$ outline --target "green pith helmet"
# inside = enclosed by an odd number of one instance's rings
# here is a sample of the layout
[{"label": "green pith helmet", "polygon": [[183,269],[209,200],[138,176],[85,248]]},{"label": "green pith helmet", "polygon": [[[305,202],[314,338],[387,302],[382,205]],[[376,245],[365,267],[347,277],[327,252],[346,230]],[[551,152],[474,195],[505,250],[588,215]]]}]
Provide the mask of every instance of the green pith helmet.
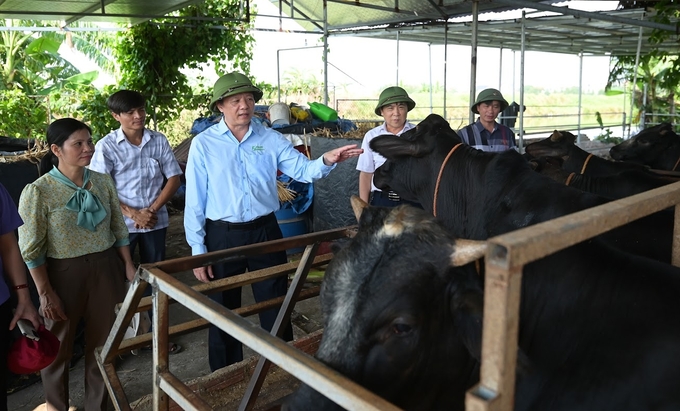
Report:
[{"label": "green pith helmet", "polygon": [[411,111],[416,105],[415,101],[410,98],[407,93],[403,88],[395,86],[387,88],[380,93],[378,104],[375,109],[376,115],[381,116],[381,108],[386,105],[397,103],[401,102],[406,103],[408,111]]},{"label": "green pith helmet", "polygon": [[493,101],[499,101],[501,105],[501,111],[505,110],[509,104],[503,97],[500,91],[492,88],[483,90],[479,93],[477,99],[471,107],[471,111],[476,114],[479,114],[477,107],[478,103]]},{"label": "green pith helmet", "polygon": [[232,72],[222,76],[214,83],[213,95],[209,107],[212,112],[219,112],[216,108],[216,103],[223,98],[237,94],[248,92],[252,93],[256,102],[262,98],[263,92],[252,84],[251,80],[244,74],[236,72]]}]

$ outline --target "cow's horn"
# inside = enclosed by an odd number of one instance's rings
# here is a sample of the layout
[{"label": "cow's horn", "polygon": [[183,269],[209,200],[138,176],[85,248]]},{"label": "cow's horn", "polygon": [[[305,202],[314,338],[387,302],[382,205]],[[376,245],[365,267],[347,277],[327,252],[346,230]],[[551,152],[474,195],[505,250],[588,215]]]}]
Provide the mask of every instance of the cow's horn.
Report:
[{"label": "cow's horn", "polygon": [[552,142],[553,141],[556,142],[560,141],[561,137],[562,137],[561,133],[557,130],[554,130],[554,131],[550,138]]},{"label": "cow's horn", "polygon": [[451,264],[456,267],[464,265],[479,259],[484,256],[487,248],[487,243],[484,241],[469,240],[461,239],[456,239],[454,251],[451,257]]},{"label": "cow's horn", "polygon": [[365,202],[359,197],[355,195],[352,195],[350,199],[351,205],[354,213],[357,220],[357,223],[360,219],[361,215],[366,207],[369,205]]}]

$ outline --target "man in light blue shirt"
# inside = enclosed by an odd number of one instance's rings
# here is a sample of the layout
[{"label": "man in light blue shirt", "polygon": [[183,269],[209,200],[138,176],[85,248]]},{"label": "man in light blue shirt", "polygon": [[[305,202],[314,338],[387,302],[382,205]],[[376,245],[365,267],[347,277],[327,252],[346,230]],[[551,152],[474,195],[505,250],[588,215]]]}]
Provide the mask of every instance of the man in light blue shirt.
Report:
[{"label": "man in light blue shirt", "polygon": [[[277,169],[298,181],[310,182],[326,176],[337,163],[361,154],[362,150],[351,144],[329,151],[313,162],[298,152],[280,133],[251,121],[255,104],[262,96],[262,91],[255,87],[247,76],[234,72],[222,76],[215,84],[210,106],[211,111],[223,113],[223,120],[193,138],[186,168],[186,196],[184,218],[185,234],[193,255],[283,238],[274,213],[280,208],[276,183]],[[247,258],[239,261],[194,269],[194,274],[198,280],[205,283],[242,273],[287,263],[286,251],[273,253]],[[209,363],[212,371],[242,360],[242,344],[213,325],[209,331]],[[252,285],[254,298],[258,302],[285,295],[288,279],[283,276],[275,279],[266,280]],[[210,298],[231,310],[241,306],[241,290],[239,288],[211,294]],[[260,313],[260,323],[267,331],[271,330],[277,314],[276,309]],[[287,340],[292,340],[292,328],[289,322],[282,327],[280,335]]]}]

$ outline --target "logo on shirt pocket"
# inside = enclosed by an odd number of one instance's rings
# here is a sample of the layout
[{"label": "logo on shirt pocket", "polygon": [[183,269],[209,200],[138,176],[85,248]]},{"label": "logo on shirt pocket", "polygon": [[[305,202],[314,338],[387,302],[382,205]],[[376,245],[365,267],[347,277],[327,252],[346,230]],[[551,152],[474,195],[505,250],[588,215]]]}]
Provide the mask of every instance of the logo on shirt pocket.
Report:
[{"label": "logo on shirt pocket", "polygon": [[264,147],[260,145],[255,145],[251,147],[253,148],[252,149],[253,153],[260,155],[264,154]]}]

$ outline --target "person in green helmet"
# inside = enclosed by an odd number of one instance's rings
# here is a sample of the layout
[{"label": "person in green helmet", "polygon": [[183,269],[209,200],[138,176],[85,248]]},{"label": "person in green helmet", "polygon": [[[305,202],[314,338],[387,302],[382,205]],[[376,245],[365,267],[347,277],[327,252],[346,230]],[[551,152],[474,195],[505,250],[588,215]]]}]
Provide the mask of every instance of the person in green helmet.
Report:
[{"label": "person in green helmet", "polygon": [[392,191],[383,192],[373,184],[373,175],[376,169],[386,161],[384,157],[370,149],[370,141],[377,136],[389,134],[398,136],[416,126],[407,121],[407,113],[417,105],[403,88],[394,86],[385,89],[381,92],[375,111],[376,115],[382,116],[384,120],[383,124],[370,130],[366,133],[362,142],[363,153],[359,157],[356,168],[359,172],[359,194],[360,198],[371,205],[393,207],[403,203],[398,194]]},{"label": "person in green helmet", "polygon": [[480,150],[490,152],[499,152],[511,149],[516,149],[515,133],[509,128],[495,121],[498,116],[504,109],[508,107],[508,103],[503,97],[501,93],[495,89],[489,88],[480,92],[476,100],[471,106],[471,111],[479,116],[477,121],[461,129],[457,132],[465,144],[469,145]]},{"label": "person in green helmet", "polygon": [[[184,221],[186,239],[194,255],[283,238],[274,213],[279,207],[277,188],[277,169],[299,182],[310,182],[328,175],[337,163],[359,155],[363,151],[355,145],[347,145],[327,152],[315,160],[311,160],[296,150],[279,132],[252,121],[256,102],[264,95],[245,74],[234,72],[221,76],[215,84],[209,108],[214,112],[222,113],[223,117],[219,122],[200,133],[192,140],[185,173],[186,185]],[[288,255],[283,251],[193,269],[195,277],[203,283],[286,263]],[[209,330],[209,367],[213,371],[243,360],[242,343],[212,325]],[[257,302],[285,295],[287,288],[287,275],[252,284],[253,294]],[[239,308],[241,304],[241,288],[209,294],[210,298],[229,309]],[[259,314],[261,326],[268,331],[272,330],[278,310],[272,309]],[[288,341],[292,339],[292,328],[289,322],[282,325],[280,336]]]}]

